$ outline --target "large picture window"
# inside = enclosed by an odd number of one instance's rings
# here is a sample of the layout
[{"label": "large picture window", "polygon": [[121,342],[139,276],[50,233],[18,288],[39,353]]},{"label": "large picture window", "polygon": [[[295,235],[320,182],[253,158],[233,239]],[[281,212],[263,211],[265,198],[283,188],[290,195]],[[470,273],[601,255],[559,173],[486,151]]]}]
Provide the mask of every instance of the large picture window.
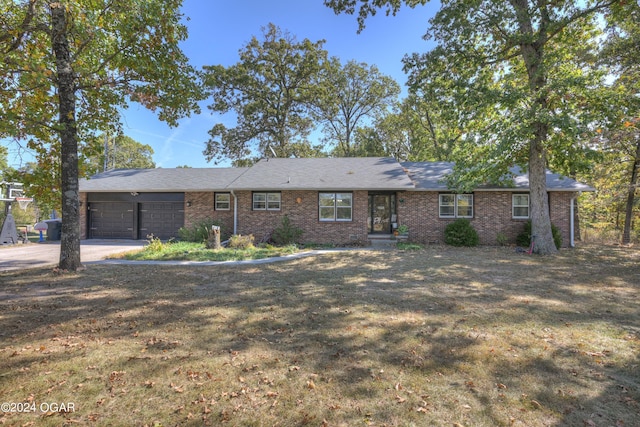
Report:
[{"label": "large picture window", "polygon": [[319,221],[351,221],[352,217],[353,193],[319,193]]},{"label": "large picture window", "polygon": [[215,210],[230,210],[231,202],[230,193],[215,193],[215,207],[214,205]]},{"label": "large picture window", "polygon": [[473,218],[473,194],[439,194],[439,216],[442,218]]},{"label": "large picture window", "polygon": [[281,209],[281,193],[277,192],[253,192],[253,210],[268,210],[277,211]]},{"label": "large picture window", "polygon": [[528,219],[530,215],[530,207],[529,194],[512,194],[512,217],[515,219]]}]

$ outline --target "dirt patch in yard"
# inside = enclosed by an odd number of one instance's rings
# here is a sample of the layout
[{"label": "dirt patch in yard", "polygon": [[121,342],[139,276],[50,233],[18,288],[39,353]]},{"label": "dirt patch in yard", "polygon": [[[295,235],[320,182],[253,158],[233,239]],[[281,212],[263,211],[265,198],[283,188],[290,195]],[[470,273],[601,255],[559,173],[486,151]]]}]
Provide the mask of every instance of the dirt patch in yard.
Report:
[{"label": "dirt patch in yard", "polygon": [[[631,426],[640,418],[640,251],[630,248],[589,246],[563,251],[556,257],[526,256],[507,248],[456,249],[434,245],[419,251],[348,251],[270,264],[229,266],[95,265],[75,274],[56,275],[45,269],[0,274],[0,387],[4,402],[35,403],[36,412],[0,412],[0,425],[54,425],[69,424],[301,426],[395,425],[532,426]],[[43,411],[51,401],[73,403],[73,409]]]}]

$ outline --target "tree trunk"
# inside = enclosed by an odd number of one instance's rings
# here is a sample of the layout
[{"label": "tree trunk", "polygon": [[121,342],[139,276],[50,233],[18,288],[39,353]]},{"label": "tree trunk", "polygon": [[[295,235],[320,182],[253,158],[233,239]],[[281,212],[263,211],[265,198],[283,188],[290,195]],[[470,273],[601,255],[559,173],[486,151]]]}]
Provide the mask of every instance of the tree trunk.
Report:
[{"label": "tree trunk", "polygon": [[530,143],[529,174],[529,178],[531,205],[532,241],[535,241],[534,248],[534,252],[543,255],[558,253],[553,237],[549,212],[548,194],[546,187],[546,156],[543,144],[537,140]]},{"label": "tree trunk", "polygon": [[56,60],[57,87],[59,100],[59,132],[61,147],[61,176],[62,210],[61,244],[59,265],[59,269],[74,271],[81,267],[80,254],[79,190],[78,177],[78,155],[77,132],[75,114],[75,95],[76,89],[73,69],[71,63],[67,27],[67,19],[65,7],[60,3],[51,2],[49,5],[51,17],[51,31],[52,47]]},{"label": "tree trunk", "polygon": [[638,139],[636,148],[635,159],[633,159],[630,184],[627,197],[624,227],[622,241],[623,244],[629,244],[631,240],[631,233],[633,213],[634,202],[638,179],[638,175],[640,168],[640,139]]},{"label": "tree trunk", "polygon": [[548,111],[548,100],[546,94],[546,87],[547,77],[543,62],[545,46],[548,40],[546,32],[550,24],[550,16],[546,13],[541,13],[541,21],[537,24],[538,31],[534,31],[532,11],[529,7],[529,2],[525,0],[510,0],[511,4],[514,8],[519,29],[523,40],[520,45],[521,55],[527,70],[529,88],[533,102],[531,109],[532,121],[530,125],[532,131],[531,140],[529,144],[529,176],[532,230],[532,240],[535,240],[534,252],[543,255],[557,253],[552,232],[549,210],[548,196],[546,186],[546,150],[545,145],[549,132],[549,126],[542,118]]},{"label": "tree trunk", "polygon": [[211,249],[218,250],[222,248],[221,241],[221,230],[219,226],[214,225],[208,232],[208,236],[205,245],[206,249]]}]

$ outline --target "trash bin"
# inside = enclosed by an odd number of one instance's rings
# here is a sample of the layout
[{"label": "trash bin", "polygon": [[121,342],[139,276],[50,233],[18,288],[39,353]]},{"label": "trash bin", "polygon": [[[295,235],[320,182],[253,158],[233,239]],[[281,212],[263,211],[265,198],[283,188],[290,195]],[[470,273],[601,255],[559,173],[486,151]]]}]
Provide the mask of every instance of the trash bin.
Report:
[{"label": "trash bin", "polygon": [[46,241],[57,241],[61,240],[61,226],[62,222],[58,219],[54,220],[49,220],[43,221],[48,225],[47,232],[47,236]]}]

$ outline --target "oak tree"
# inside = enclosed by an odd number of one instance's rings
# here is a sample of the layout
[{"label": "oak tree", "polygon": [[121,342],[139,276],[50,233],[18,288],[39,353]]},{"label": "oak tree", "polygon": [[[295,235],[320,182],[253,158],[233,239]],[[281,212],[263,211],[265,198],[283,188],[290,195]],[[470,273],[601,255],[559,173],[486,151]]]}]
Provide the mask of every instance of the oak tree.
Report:
[{"label": "oak tree", "polygon": [[265,156],[288,157],[307,157],[319,154],[319,148],[311,145],[307,137],[316,125],[309,109],[314,96],[312,89],[317,83],[319,72],[327,59],[327,52],[322,48],[324,40],[313,42],[307,39],[299,42],[293,35],[270,23],[263,31],[263,40],[254,37],[239,51],[240,59],[236,64],[227,67],[220,65],[205,66],[204,83],[213,102],[209,107],[211,111],[223,114],[231,112],[235,113],[237,123],[235,127],[228,127],[223,123],[218,123],[209,131],[210,137],[204,153],[208,161],[226,158],[236,161]]},{"label": "oak tree", "polygon": [[354,144],[354,132],[360,127],[384,116],[400,94],[400,87],[394,79],[381,73],[376,66],[372,66],[354,61],[349,61],[343,66],[338,58],[333,57],[321,72],[318,83],[315,88],[316,94],[312,103],[313,110],[319,121],[323,124],[325,139],[334,146],[333,155],[351,157],[358,154]]},{"label": "oak tree", "polygon": [[113,137],[109,137],[105,135],[101,135],[95,143],[97,145],[102,145],[102,149],[98,154],[87,159],[88,163],[87,168],[90,175],[102,171],[114,169],[142,169],[155,168],[156,165],[152,158],[154,151],[150,145],[141,143],[125,135],[120,135]]},{"label": "oak tree", "polygon": [[610,122],[610,126],[606,133],[606,146],[611,154],[617,158],[618,168],[621,164],[625,171],[621,182],[625,201],[625,216],[622,239],[622,243],[627,244],[631,242],[631,234],[634,212],[637,208],[636,196],[640,188],[640,24],[640,5],[636,2],[625,2],[614,6],[608,17],[607,36],[602,54],[603,61],[611,66],[615,72],[616,79],[611,87],[621,96],[614,102],[616,118]]},{"label": "oak tree", "polygon": [[188,62],[179,45],[188,35],[179,10],[182,0],[58,0],[3,0],[0,5],[0,137],[24,142],[36,155],[39,170],[53,192],[59,196],[63,220],[59,268],[76,271],[80,266],[80,225],[78,183],[79,171],[79,153],[96,132],[119,129],[120,110],[135,102],[157,112],[160,119],[174,126],[179,118],[198,110],[197,100],[202,98],[196,71]]},{"label": "oak tree", "polygon": [[[551,254],[557,252],[552,235],[546,184],[546,171],[550,155],[557,156],[572,152],[577,137],[587,132],[593,117],[588,105],[596,96],[592,88],[603,83],[604,73],[593,65],[599,35],[598,13],[608,10],[617,0],[559,1],[510,0],[503,2],[484,0],[470,1],[456,0],[442,3],[440,10],[431,20],[425,37],[435,40],[437,46],[427,54],[410,56],[405,61],[405,66],[413,76],[412,85],[441,84],[443,101],[448,101],[450,107],[464,111],[464,138],[459,141],[456,161],[460,168],[457,183],[466,186],[503,176],[510,164],[516,163],[526,167],[529,174],[532,232],[536,237],[536,253]],[[427,2],[416,0],[325,0],[326,4],[338,12],[355,13],[357,4],[361,29],[367,17],[381,7],[386,7],[389,13],[394,13],[404,4],[413,7]]]}]

